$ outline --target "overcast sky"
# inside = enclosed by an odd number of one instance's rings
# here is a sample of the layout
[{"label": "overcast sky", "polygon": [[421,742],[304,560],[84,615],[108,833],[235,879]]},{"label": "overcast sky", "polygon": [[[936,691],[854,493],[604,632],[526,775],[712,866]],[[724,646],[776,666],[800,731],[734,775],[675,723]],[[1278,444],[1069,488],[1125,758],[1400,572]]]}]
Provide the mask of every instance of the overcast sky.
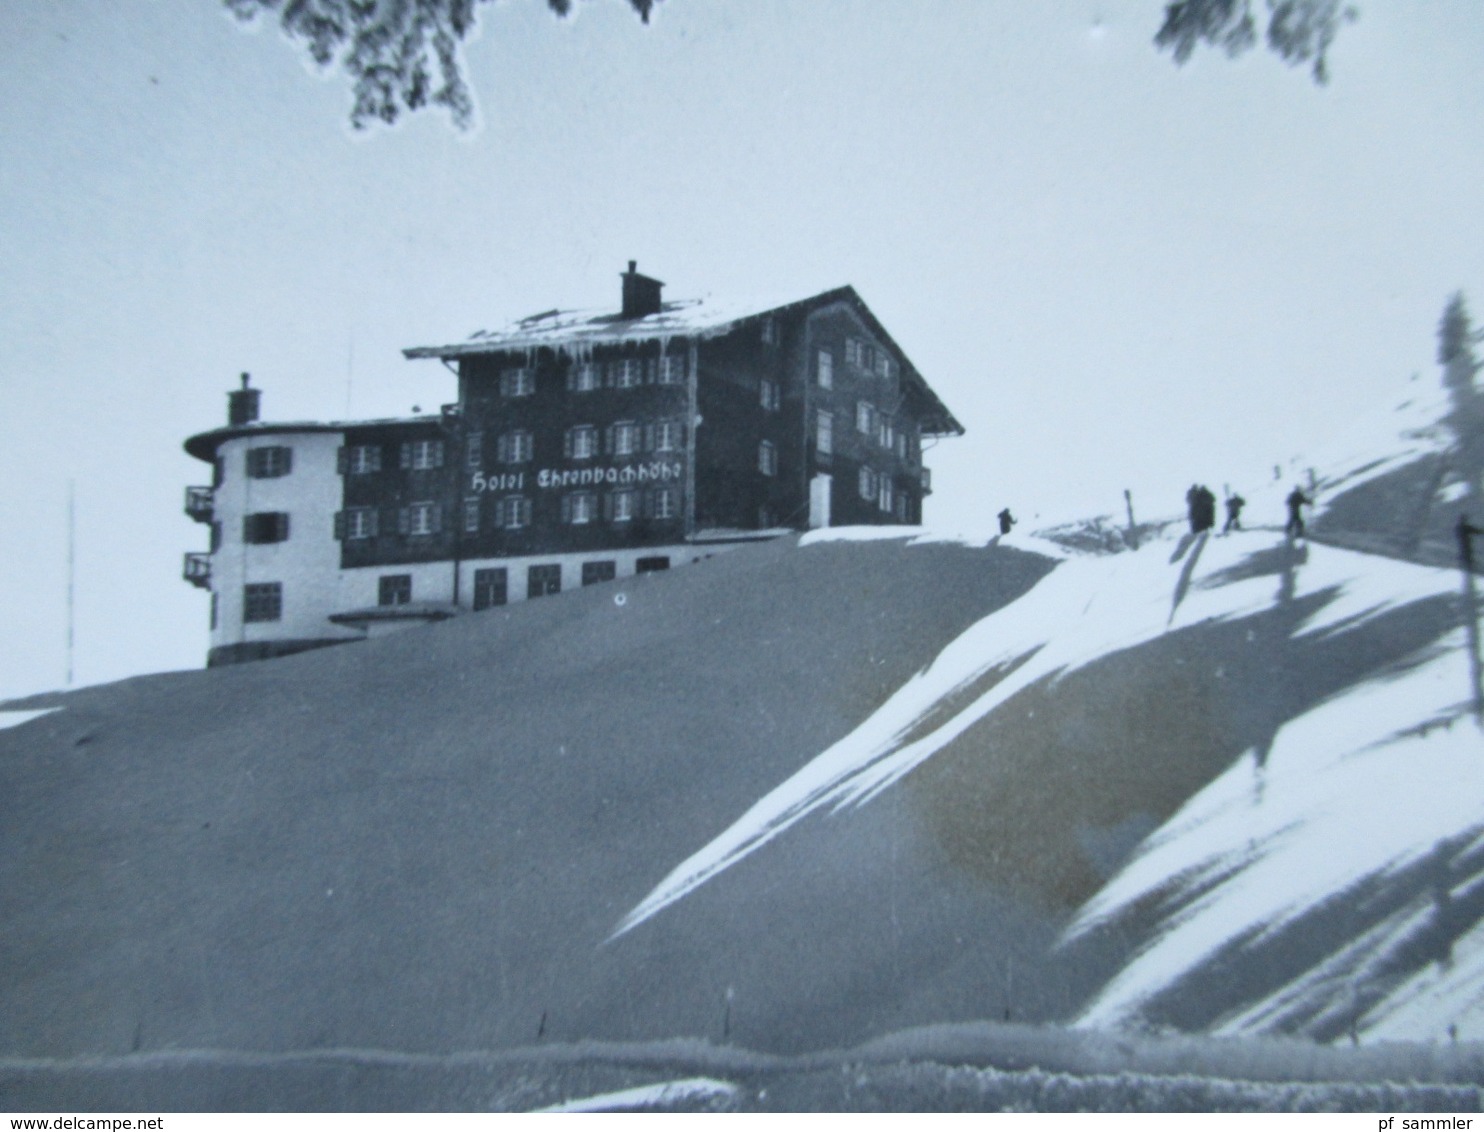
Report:
[{"label": "overcast sky", "polygon": [[207,595],[180,580],[181,552],[206,548],[206,530],[182,515],[182,489],[210,475],[180,449],[185,436],[224,423],[225,392],[245,369],[263,389],[266,419],[395,415],[455,399],[454,378],[436,362],[405,362],[402,347],[446,342],[552,306],[613,306],[627,259],[666,282],[666,297],[793,298],[852,283],[969,432],[932,450],[929,523],[976,523],[1008,503],[1025,519],[1118,510],[1129,486],[1143,514],[1178,513],[1190,481],[1242,484],[1360,414],[1403,397],[1411,374],[1435,383],[1434,329],[1448,294],[1462,287],[1484,308],[1484,16],[1476,2],[1368,0],[1333,48],[1327,89],[1261,50],[1235,63],[1207,53],[1180,70],[1151,47],[1161,0],[775,0],[664,0],[647,28],[619,0],[585,0],[576,19],[557,21],[539,0],[480,5],[481,33],[465,50],[481,125],[465,135],[434,114],[358,136],[349,129],[347,81],[318,74],[272,26],[246,32],[212,0],[11,0],[0,7],[0,202],[5,252],[0,281],[0,626],[0,697],[62,686],[66,671],[67,483],[77,485],[76,682],[201,665],[207,645]]}]

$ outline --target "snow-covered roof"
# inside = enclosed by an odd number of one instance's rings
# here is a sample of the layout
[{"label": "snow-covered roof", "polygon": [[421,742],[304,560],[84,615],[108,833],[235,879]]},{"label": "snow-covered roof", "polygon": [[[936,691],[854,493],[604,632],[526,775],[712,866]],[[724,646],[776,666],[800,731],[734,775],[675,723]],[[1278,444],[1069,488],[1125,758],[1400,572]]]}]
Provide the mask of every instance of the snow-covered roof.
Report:
[{"label": "snow-covered roof", "polygon": [[713,337],[725,334],[744,321],[804,303],[855,295],[851,288],[843,287],[805,298],[779,302],[755,301],[726,303],[710,299],[689,299],[664,302],[658,312],[638,318],[624,319],[620,313],[609,310],[552,310],[529,316],[498,330],[478,330],[462,343],[404,349],[407,358],[449,358],[499,352],[532,350],[545,347],[577,353],[600,346],[688,337]]},{"label": "snow-covered roof", "polygon": [[837,302],[849,303],[875,334],[887,342],[904,361],[903,370],[908,383],[919,391],[927,403],[922,427],[927,435],[961,435],[964,430],[852,287],[848,285],[792,300],[722,302],[707,298],[663,302],[658,312],[638,318],[624,318],[620,312],[554,309],[524,318],[500,330],[479,330],[461,343],[406,348],[403,352],[408,359],[435,358],[445,360],[487,354],[531,352],[544,348],[582,357],[598,347],[682,338],[711,338],[725,335],[746,321],[802,306],[816,307]]},{"label": "snow-covered roof", "polygon": [[331,421],[293,421],[287,422],[253,421],[238,425],[226,425],[191,436],[183,443],[187,454],[209,463],[215,456],[217,447],[226,440],[255,434],[272,435],[295,433],[312,433],[339,432],[357,428],[427,424],[436,424],[442,419],[440,415],[424,414],[410,417]]}]

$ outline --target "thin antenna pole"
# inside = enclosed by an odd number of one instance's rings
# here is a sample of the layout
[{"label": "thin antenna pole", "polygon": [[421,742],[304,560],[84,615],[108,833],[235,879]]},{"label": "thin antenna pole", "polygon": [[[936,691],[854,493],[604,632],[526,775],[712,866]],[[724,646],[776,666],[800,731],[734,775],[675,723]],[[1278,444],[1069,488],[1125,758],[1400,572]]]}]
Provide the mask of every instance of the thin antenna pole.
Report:
[{"label": "thin antenna pole", "polygon": [[67,603],[66,663],[66,685],[71,688],[74,678],[75,570],[75,480],[68,479],[68,496]]}]

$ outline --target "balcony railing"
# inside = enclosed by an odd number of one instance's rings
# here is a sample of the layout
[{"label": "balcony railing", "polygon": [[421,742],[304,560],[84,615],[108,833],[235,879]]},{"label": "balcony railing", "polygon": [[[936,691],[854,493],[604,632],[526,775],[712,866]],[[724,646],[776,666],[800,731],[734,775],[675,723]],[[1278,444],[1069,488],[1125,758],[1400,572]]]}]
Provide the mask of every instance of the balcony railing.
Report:
[{"label": "balcony railing", "polygon": [[211,576],[210,555],[202,552],[188,552],[184,554],[183,571],[183,579],[200,588],[209,589]]},{"label": "balcony railing", "polygon": [[185,513],[195,521],[209,524],[213,521],[214,513],[213,488],[206,486],[188,486],[185,492]]},{"label": "balcony railing", "polygon": [[923,495],[932,494],[931,470],[925,466],[920,469],[920,476],[921,490]]}]

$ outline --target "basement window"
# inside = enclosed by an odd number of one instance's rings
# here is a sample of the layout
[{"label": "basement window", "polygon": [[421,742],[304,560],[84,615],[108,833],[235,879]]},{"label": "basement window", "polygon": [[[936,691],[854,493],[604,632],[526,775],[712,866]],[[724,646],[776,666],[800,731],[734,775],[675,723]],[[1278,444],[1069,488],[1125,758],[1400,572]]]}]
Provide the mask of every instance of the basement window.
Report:
[{"label": "basement window", "polygon": [[412,598],[412,578],[410,574],[398,574],[379,577],[378,602],[379,606],[393,606],[409,604]]},{"label": "basement window", "polygon": [[507,570],[503,568],[485,568],[474,570],[474,588],[473,607],[476,611],[498,605],[504,605],[507,601]]},{"label": "basement window", "polygon": [[246,623],[280,621],[282,616],[282,584],[277,582],[248,584],[244,586],[243,621]]}]

